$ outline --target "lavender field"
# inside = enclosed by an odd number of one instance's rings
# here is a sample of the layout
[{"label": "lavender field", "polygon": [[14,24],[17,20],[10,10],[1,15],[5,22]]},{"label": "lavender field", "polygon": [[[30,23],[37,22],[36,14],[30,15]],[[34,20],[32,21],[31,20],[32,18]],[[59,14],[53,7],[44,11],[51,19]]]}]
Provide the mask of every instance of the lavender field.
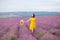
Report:
[{"label": "lavender field", "polygon": [[24,18],[0,18],[0,40],[60,40],[60,16],[39,16],[37,17],[36,18],[36,22],[37,26],[36,31],[34,34],[30,32],[32,31],[29,30],[29,24],[30,22],[25,23],[24,25],[20,25],[19,22],[21,19],[23,19],[25,22],[28,18],[29,17]]}]

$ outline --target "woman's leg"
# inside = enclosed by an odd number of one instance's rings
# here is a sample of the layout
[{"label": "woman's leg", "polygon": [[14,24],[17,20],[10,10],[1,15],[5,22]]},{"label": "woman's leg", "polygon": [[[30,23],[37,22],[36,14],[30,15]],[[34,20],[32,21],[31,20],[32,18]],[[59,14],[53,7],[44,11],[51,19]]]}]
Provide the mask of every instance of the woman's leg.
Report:
[{"label": "woman's leg", "polygon": [[36,29],[33,28],[31,31],[33,32],[31,33],[35,33]]},{"label": "woman's leg", "polygon": [[33,34],[33,29],[31,30],[32,32]]}]

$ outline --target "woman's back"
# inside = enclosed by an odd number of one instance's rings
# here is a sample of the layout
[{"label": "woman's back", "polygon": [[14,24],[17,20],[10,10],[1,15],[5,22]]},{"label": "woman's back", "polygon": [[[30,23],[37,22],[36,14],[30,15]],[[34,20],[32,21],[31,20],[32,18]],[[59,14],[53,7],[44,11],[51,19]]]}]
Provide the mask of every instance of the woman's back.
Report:
[{"label": "woman's back", "polygon": [[30,22],[32,23],[36,23],[36,18],[30,18]]}]

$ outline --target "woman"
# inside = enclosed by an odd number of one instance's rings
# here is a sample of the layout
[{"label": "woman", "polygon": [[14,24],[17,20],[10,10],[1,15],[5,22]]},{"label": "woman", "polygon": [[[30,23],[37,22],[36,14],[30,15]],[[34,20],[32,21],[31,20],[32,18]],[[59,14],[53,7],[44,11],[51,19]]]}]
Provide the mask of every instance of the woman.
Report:
[{"label": "woman", "polygon": [[30,21],[30,25],[29,29],[33,32],[37,31],[36,30],[36,21],[35,14],[32,14],[31,18],[28,19],[27,22]]},{"label": "woman", "polygon": [[[35,14],[32,14],[31,18],[30,18],[25,22],[29,22],[30,21],[29,31],[30,30],[31,30],[33,34],[36,30],[36,21]],[[25,21],[22,21],[22,25],[24,22]]]}]

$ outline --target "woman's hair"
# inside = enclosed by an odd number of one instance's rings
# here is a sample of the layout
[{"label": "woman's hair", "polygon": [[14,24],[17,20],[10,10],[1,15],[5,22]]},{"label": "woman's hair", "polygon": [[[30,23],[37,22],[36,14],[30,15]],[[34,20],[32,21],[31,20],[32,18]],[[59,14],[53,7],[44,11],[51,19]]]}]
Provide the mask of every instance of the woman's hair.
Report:
[{"label": "woman's hair", "polygon": [[35,14],[32,14],[32,17],[35,18]]}]

